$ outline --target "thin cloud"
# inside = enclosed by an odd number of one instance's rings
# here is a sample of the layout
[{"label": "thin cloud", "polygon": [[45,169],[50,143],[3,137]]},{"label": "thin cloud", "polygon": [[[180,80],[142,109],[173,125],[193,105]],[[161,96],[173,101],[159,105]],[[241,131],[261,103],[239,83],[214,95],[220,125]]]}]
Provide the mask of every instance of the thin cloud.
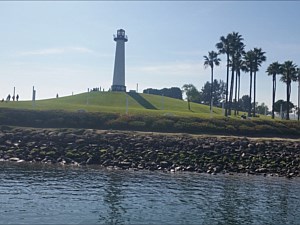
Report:
[{"label": "thin cloud", "polygon": [[271,42],[264,43],[264,44],[267,54],[267,58],[269,52],[272,53],[273,58],[275,58],[274,56],[274,55],[278,57],[276,58],[283,58],[287,60],[293,60],[293,58],[289,59],[289,57],[291,57],[298,56],[300,49],[300,44],[296,43],[290,43],[272,42]]},{"label": "thin cloud", "polygon": [[94,53],[94,51],[90,49],[83,47],[64,47],[60,48],[51,48],[35,50],[31,51],[27,51],[18,53],[18,55],[24,56],[37,55],[51,55],[58,54],[75,53]]},{"label": "thin cloud", "polygon": [[198,56],[202,57],[203,55],[207,54],[207,51],[201,50],[203,51],[199,51],[195,50],[193,51],[175,51],[171,52],[171,54],[185,56]]},{"label": "thin cloud", "polygon": [[180,75],[184,75],[194,73],[200,70],[201,70],[201,68],[200,64],[195,63],[179,62],[173,62],[175,63],[158,64],[141,66],[129,68],[128,69],[133,71],[146,73],[155,74],[165,74]]},{"label": "thin cloud", "polygon": [[[131,72],[141,73],[155,75],[166,75],[185,76],[199,76],[199,74],[202,74],[206,76],[207,73],[211,74],[210,73],[208,69],[205,70],[202,62],[198,61],[184,61],[180,62],[172,62],[161,64],[157,64],[149,65],[134,67],[128,67],[128,71]],[[218,72],[222,70],[222,65],[221,67],[215,68],[215,71]]]}]

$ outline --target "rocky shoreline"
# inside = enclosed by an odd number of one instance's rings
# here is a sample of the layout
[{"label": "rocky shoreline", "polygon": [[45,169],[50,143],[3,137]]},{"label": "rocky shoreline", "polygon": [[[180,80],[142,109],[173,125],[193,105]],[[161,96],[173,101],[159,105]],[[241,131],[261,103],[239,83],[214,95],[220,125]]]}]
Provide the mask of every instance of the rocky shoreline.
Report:
[{"label": "rocky shoreline", "polygon": [[103,131],[87,129],[53,129],[19,128],[6,127],[2,126],[0,130],[0,161],[27,162],[38,162],[50,164],[74,165],[78,166],[91,165],[99,165],[110,168],[144,170],[161,170],[173,172],[184,171],[215,174],[220,173],[239,173],[276,176],[295,177],[300,177],[300,139],[293,140],[285,139],[258,139],[242,137],[230,137],[178,134],[149,133],[125,131]]}]

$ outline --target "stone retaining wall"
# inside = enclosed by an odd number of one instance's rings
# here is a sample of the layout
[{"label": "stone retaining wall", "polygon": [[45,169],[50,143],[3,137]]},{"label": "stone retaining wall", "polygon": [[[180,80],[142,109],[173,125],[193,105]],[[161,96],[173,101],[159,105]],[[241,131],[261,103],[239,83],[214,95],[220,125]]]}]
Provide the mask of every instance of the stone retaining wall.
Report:
[{"label": "stone retaining wall", "polygon": [[124,169],[164,170],[173,172],[180,171],[188,171],[210,173],[243,173],[284,176],[289,177],[300,176],[300,140],[252,139],[233,137],[195,136],[183,134],[165,134],[116,131],[103,131],[83,129],[46,129],[8,128],[0,130],[0,161],[13,161],[21,163],[23,161],[80,165],[93,164]]}]

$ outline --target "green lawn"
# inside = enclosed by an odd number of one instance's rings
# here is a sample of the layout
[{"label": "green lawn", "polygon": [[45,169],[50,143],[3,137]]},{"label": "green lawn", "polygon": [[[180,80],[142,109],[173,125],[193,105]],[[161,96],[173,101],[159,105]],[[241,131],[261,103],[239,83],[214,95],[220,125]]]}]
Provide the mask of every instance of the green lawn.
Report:
[{"label": "green lawn", "polygon": [[[27,101],[0,103],[0,125],[40,127],[82,128],[105,129],[137,130],[146,131],[175,132],[217,134],[230,135],[275,136],[289,136],[298,137],[300,134],[300,125],[297,121],[273,120],[269,117],[260,115],[260,117],[248,119],[243,119],[239,116],[224,117],[221,108],[214,107],[212,115],[210,112],[209,106],[195,103],[191,103],[191,111],[188,110],[187,102],[182,100],[159,96],[146,94],[134,94],[110,92],[91,92],[77,95],[44,100],[37,100],[34,106],[31,101]],[[126,114],[126,101],[128,98],[128,114]],[[241,111],[240,115],[245,114]]]},{"label": "green lawn", "polygon": [[[128,114],[145,114],[154,115],[171,114],[181,116],[206,117],[210,117],[209,107],[201,104],[191,103],[191,111],[188,110],[186,101],[165,97],[147,94],[140,94],[144,99],[152,104],[157,109],[150,110],[146,109],[133,98],[129,95],[125,93],[111,92],[92,92],[88,93],[84,93],[72,96],[43,100],[37,100],[34,107],[31,101],[26,101],[2,103],[0,104],[0,108],[39,110],[56,110],[73,111],[84,110],[88,112],[103,112],[126,113],[126,96],[128,99]],[[213,113],[213,117],[222,117],[222,110],[219,108],[214,108]]]}]

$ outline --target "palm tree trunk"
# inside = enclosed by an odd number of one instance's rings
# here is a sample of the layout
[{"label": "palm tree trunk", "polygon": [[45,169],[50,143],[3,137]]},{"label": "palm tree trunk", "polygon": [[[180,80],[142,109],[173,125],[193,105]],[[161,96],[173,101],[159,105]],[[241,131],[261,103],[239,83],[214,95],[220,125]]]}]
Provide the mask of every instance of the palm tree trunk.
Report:
[{"label": "palm tree trunk", "polygon": [[240,69],[238,72],[238,101],[237,110],[237,114],[239,114],[239,106],[240,92]]},{"label": "palm tree trunk", "polygon": [[252,103],[251,105],[252,91],[252,71],[250,68],[250,88],[249,101],[248,116],[249,118],[251,116],[251,112],[252,106],[251,107]]},{"label": "palm tree trunk", "polygon": [[234,66],[232,66],[232,70],[231,81],[230,89],[229,104],[229,110],[228,115],[231,115],[232,101],[233,97],[233,93],[234,79]]},{"label": "palm tree trunk", "polygon": [[237,80],[238,76],[238,71],[236,71],[235,84],[235,93],[234,108],[235,109],[234,113],[235,117],[237,114],[237,90],[238,78]]},{"label": "palm tree trunk", "polygon": [[212,110],[212,106],[213,96],[213,65],[211,68],[211,88],[210,103],[210,112]]},{"label": "palm tree trunk", "polygon": [[254,102],[253,111],[253,115],[255,118],[256,114],[256,71],[254,71],[254,82],[253,86],[254,84],[253,88],[253,92]]},{"label": "palm tree trunk", "polygon": [[300,75],[299,73],[298,80],[298,108],[297,112],[298,122],[300,118],[299,106],[300,108]]},{"label": "palm tree trunk", "polygon": [[272,119],[276,118],[275,117],[274,110],[275,100],[276,86],[276,74],[273,74],[273,90],[272,105]]},{"label": "palm tree trunk", "polygon": [[286,120],[289,120],[289,109],[290,95],[290,90],[291,86],[290,88],[291,82],[289,78],[288,76],[287,81],[287,109]]},{"label": "palm tree trunk", "polygon": [[226,85],[226,93],[225,108],[225,115],[227,118],[228,114],[228,109],[227,111],[228,107],[228,89],[229,73],[229,55],[227,52],[227,70]]}]

